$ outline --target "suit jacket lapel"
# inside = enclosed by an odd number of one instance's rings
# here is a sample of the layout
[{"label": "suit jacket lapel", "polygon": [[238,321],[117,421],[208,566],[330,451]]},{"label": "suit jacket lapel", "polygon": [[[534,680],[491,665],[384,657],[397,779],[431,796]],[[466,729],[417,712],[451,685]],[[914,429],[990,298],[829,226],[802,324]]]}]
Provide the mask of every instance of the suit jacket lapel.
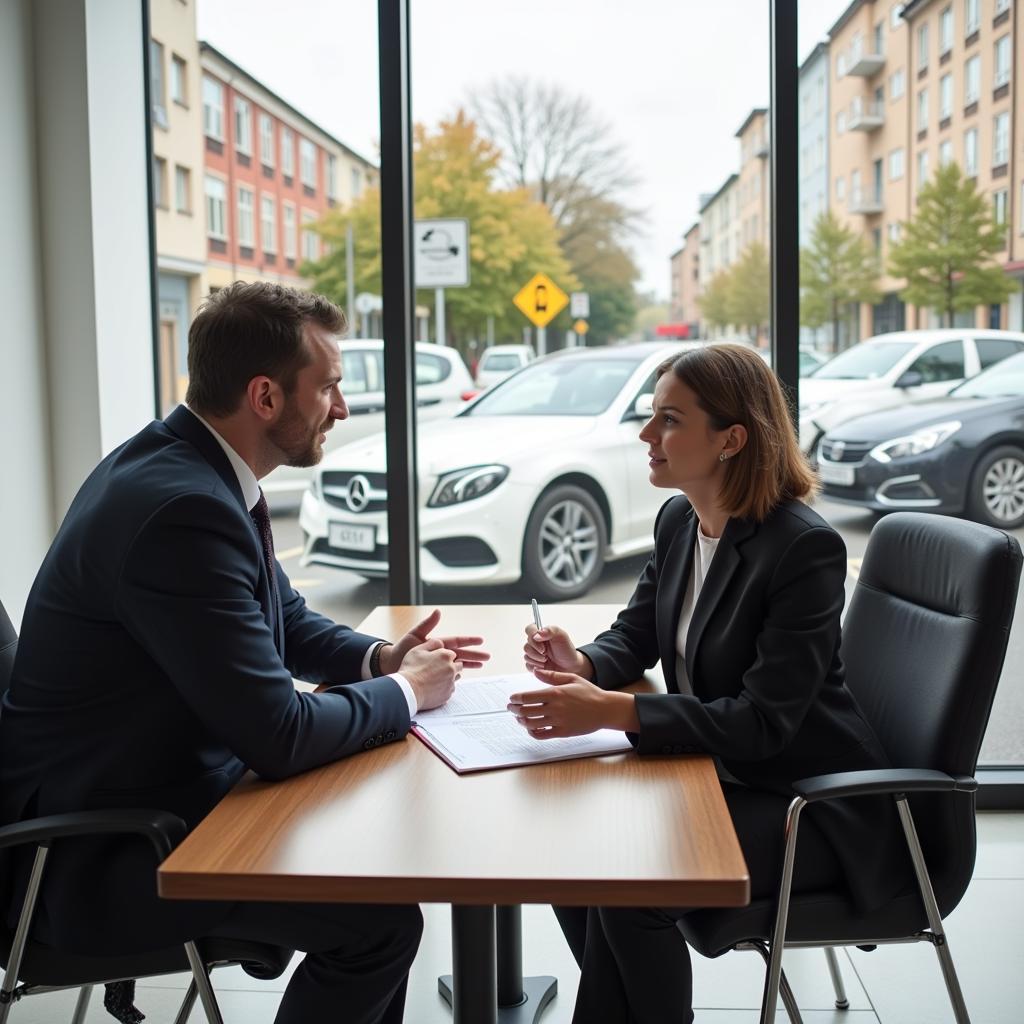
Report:
[{"label": "suit jacket lapel", "polygon": [[694,673],[694,664],[701,638],[713,612],[721,600],[732,577],[740,563],[740,555],[736,547],[756,530],[756,524],[751,521],[732,518],[728,521],[697,600],[688,631],[685,652],[685,661],[688,675],[695,692],[697,688]]},{"label": "suit jacket lapel", "polygon": [[659,594],[657,632],[659,638],[662,669],[669,692],[678,692],[678,684],[675,671],[676,643],[680,613],[688,579],[693,566],[694,546],[696,542],[697,518],[691,507],[687,517],[674,537],[664,558],[661,571],[666,582],[663,591]]}]

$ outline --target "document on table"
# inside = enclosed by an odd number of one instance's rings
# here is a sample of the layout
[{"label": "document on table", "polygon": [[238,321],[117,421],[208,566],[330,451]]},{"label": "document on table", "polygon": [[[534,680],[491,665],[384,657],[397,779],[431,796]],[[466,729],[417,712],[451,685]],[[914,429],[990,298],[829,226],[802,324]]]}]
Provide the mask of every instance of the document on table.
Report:
[{"label": "document on table", "polygon": [[527,732],[507,709],[508,699],[513,693],[541,689],[546,685],[527,672],[504,676],[480,677],[459,681],[451,699],[442,707],[417,714],[413,726],[414,734],[459,773],[623,752],[633,749],[623,732],[612,730],[601,730],[584,736],[537,740]]}]

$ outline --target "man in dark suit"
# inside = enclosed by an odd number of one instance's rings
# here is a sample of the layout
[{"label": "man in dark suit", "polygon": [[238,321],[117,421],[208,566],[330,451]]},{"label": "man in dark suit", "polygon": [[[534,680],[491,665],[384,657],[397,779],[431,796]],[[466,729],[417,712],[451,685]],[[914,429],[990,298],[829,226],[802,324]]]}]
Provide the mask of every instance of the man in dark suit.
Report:
[{"label": "man in dark suit", "polygon": [[[257,481],[279,465],[308,466],[319,462],[327,430],[349,414],[339,388],[342,311],[320,296],[258,283],[234,285],[210,297],[190,328],[188,404],[146,427],[103,460],[84,483],[58,532],[29,596],[11,683],[0,717],[0,822],[95,807],[150,807],[172,811],[193,828],[248,769],[275,780],[405,736],[415,711],[444,703],[463,667],[481,665],[480,637],[428,638],[440,617],[435,613],[394,645],[355,632],[309,610],[273,556],[269,514]],[[278,1022],[398,1022],[402,1019],[406,980],[423,926],[418,907],[170,902],[157,899],[153,853],[141,842],[119,839],[71,840],[54,847],[37,915],[36,939],[69,951],[101,953],[164,947],[208,934],[257,939],[307,951],[282,1000]],[[14,899],[0,911],[12,917],[24,891],[28,864],[14,862]],[[316,693],[296,692],[291,676],[322,684]]]}]

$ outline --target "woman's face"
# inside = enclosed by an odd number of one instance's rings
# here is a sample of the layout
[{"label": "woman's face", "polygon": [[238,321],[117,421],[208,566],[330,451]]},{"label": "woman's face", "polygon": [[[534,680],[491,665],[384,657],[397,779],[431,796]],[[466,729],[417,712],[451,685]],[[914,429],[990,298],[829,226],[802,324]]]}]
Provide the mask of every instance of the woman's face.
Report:
[{"label": "woman's face", "polygon": [[670,371],[662,375],[655,387],[652,416],[644,426],[638,437],[647,445],[650,458],[650,482],[656,486],[680,489],[684,491],[718,489],[724,467],[720,457],[724,453],[728,459],[742,444],[737,445],[737,431],[744,428],[730,427],[720,431],[714,429],[706,412],[699,406],[695,392]]}]

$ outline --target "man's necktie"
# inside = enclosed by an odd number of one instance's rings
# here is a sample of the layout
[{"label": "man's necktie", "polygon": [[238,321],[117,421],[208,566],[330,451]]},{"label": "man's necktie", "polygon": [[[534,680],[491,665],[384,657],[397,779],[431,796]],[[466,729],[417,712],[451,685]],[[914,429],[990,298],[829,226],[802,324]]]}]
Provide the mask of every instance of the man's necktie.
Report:
[{"label": "man's necktie", "polygon": [[264,560],[269,579],[273,605],[272,614],[276,617],[279,600],[276,576],[273,542],[269,506],[261,489],[259,500],[250,513],[259,533]]}]

